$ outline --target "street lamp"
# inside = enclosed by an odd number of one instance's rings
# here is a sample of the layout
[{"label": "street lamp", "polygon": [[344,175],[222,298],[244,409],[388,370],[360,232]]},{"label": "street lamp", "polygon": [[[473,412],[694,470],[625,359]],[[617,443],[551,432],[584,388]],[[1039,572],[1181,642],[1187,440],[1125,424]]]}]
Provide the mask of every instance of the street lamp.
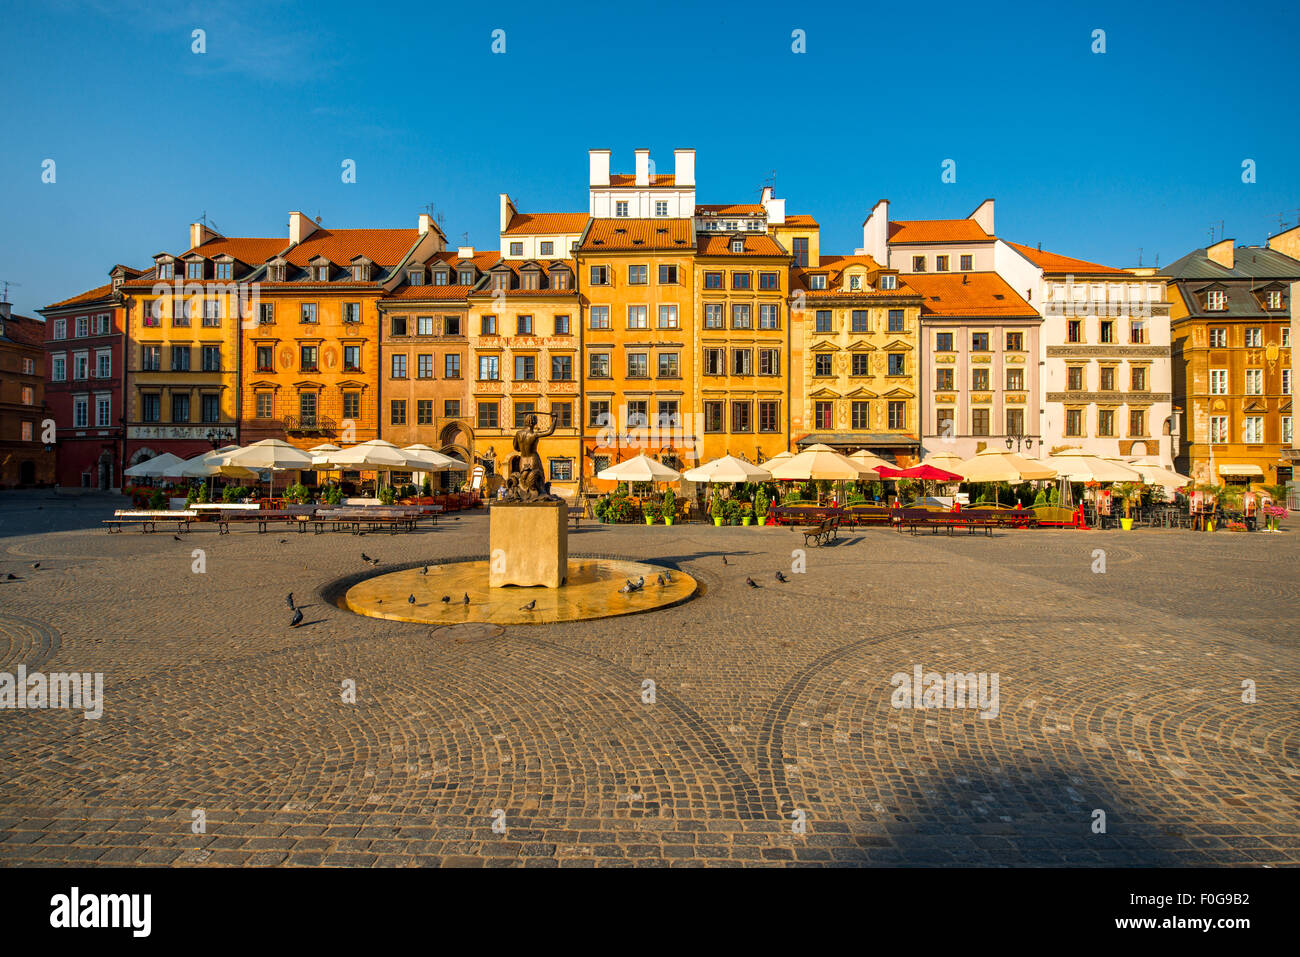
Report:
[{"label": "street lamp", "polygon": [[1012,450],[1014,441],[1014,448],[1017,453],[1023,450],[1027,452],[1032,449],[1034,442],[1034,438],[1017,433],[1014,435],[1008,435],[1005,440],[1005,444],[1008,450]]}]

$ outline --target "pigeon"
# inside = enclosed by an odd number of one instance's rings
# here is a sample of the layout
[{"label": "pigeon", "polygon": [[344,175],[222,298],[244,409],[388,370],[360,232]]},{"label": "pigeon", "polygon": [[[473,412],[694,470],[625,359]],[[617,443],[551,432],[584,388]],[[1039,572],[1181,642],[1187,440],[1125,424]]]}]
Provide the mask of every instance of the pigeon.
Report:
[{"label": "pigeon", "polygon": [[173,536],[173,540],[179,542],[183,541],[182,540],[179,536],[174,534]]},{"label": "pigeon", "polygon": [[746,577],[746,583],[749,587],[754,588],[758,588],[760,587],[752,578]]},{"label": "pigeon", "polygon": [[659,574],[657,577],[657,583],[660,587],[664,587],[666,583],[663,575]]},{"label": "pigeon", "polygon": [[408,603],[412,605],[416,603],[416,599],[414,595],[410,594],[407,599]]},{"label": "pigeon", "polygon": [[441,599],[441,603],[450,603],[450,595],[444,595]]},{"label": "pigeon", "polygon": [[38,569],[42,566],[40,562],[35,562],[32,566],[33,570]]},{"label": "pigeon", "polygon": [[426,564],[422,569],[420,573],[422,575],[427,575],[428,573],[428,567]]},{"label": "pigeon", "polygon": [[673,579],[670,572],[664,572],[664,581],[670,584],[673,582]]},{"label": "pigeon", "polygon": [[281,544],[286,544],[288,540],[286,539],[280,539],[278,543]]},{"label": "pigeon", "polygon": [[11,572],[7,574],[7,580],[13,581],[14,580],[18,580],[17,576]]},{"label": "pigeon", "polygon": [[788,581],[788,580],[781,571],[777,571],[775,576],[778,581],[784,583]]},{"label": "pigeon", "polygon": [[303,613],[301,609],[295,609],[293,617],[291,621],[291,627],[296,627],[303,621]]},{"label": "pigeon", "polygon": [[729,563],[727,558],[725,554],[722,557],[722,562],[724,565],[728,565]]},{"label": "pigeon", "polygon": [[619,590],[619,593],[623,593],[625,594],[630,593],[635,590],[635,588],[629,579]]},{"label": "pigeon", "polygon": [[286,601],[287,605],[290,609],[295,609],[294,599],[291,591],[286,597]]},{"label": "pigeon", "polygon": [[362,552],[361,557],[364,562],[371,563],[372,561],[371,557],[366,554],[367,553]]},{"label": "pigeon", "polygon": [[463,603],[465,605],[470,605],[470,599],[467,593],[464,594]]},{"label": "pigeon", "polygon": [[522,605],[520,610],[530,611],[534,609],[536,604],[536,598],[528,603],[523,606]]}]

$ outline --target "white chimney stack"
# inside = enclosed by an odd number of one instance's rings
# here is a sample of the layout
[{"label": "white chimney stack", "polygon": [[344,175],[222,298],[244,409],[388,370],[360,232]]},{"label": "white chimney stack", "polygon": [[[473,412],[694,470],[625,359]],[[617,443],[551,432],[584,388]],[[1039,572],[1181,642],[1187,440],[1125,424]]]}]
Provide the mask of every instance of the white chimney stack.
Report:
[{"label": "white chimney stack", "polygon": [[695,149],[691,149],[678,149],[674,151],[675,171],[675,186],[682,187],[695,187]]},{"label": "white chimney stack", "polygon": [[994,220],[994,199],[985,199],[968,218],[974,220],[985,232],[991,236],[995,235]]},{"label": "white chimney stack", "polygon": [[298,211],[290,212],[289,233],[289,239],[292,244],[299,243],[316,230],[317,226],[309,217]]},{"label": "white chimney stack", "polygon": [[419,221],[418,232],[422,235],[430,231],[432,227],[433,221],[431,214],[422,212],[419,216]]},{"label": "white chimney stack", "polygon": [[474,257],[475,253],[474,247],[470,246],[457,246],[457,255],[458,259],[471,259]]},{"label": "white chimney stack", "polygon": [[589,186],[610,186],[610,158],[611,154],[609,150],[589,149]]},{"label": "white chimney stack", "polygon": [[648,149],[638,149],[634,151],[635,153],[635,184],[638,186],[648,186],[650,183],[649,170],[650,162]]},{"label": "white chimney stack", "polygon": [[881,199],[873,207],[863,226],[863,253],[870,256],[881,266],[889,267],[888,229],[889,221],[889,200]]}]

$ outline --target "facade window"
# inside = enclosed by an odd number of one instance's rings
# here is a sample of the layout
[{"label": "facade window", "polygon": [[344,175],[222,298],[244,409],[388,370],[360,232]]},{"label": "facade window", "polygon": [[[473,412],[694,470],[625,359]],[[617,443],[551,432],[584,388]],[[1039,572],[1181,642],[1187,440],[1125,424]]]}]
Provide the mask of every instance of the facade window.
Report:
[{"label": "facade window", "polygon": [[833,428],[833,403],[828,400],[819,400],[814,403],[814,422],[816,428],[828,430]]},{"label": "facade window", "polygon": [[87,428],[89,423],[89,401],[87,396],[75,396],[73,402],[73,427],[80,429]]},{"label": "facade window", "polygon": [[171,280],[174,278],[174,264],[170,263],[160,263],[157,267],[158,279]]},{"label": "facade window", "polygon": [[610,307],[606,305],[590,306],[590,328],[594,330],[610,329]]},{"label": "facade window", "polygon": [[214,345],[204,345],[202,349],[201,362],[202,360],[202,371],[207,372],[216,372],[221,370],[221,347]]},{"label": "facade window", "polygon": [[954,351],[954,337],[952,332],[938,332],[935,338],[935,350],[938,352],[950,352]]},{"label": "facade window", "polygon": [[740,254],[744,252],[744,240],[737,238],[732,240],[730,244],[730,251],[734,254]]},{"label": "facade window", "polygon": [[307,324],[311,324],[317,322],[317,305],[314,303],[302,303],[300,313],[300,322]]},{"label": "facade window", "polygon": [[475,282],[475,270],[471,268],[458,270],[458,284],[466,286],[473,286]]},{"label": "facade window", "polygon": [[753,374],[752,367],[752,351],[746,347],[739,349],[733,349],[732,354],[732,375],[739,376],[750,376]]},{"label": "facade window", "polygon": [[190,420],[190,396],[187,394],[173,394],[171,398],[171,422],[176,423],[188,423]]},{"label": "facade window", "polygon": [[419,354],[417,357],[417,378],[422,379],[433,379],[433,354]]},{"label": "facade window", "polygon": [[765,330],[776,330],[780,328],[780,306],[777,304],[760,304],[759,308],[760,312],[759,324],[759,328]]},{"label": "facade window", "polygon": [[[105,379],[111,378],[112,374],[112,359],[110,351],[105,350],[97,352],[96,357],[96,378]],[[25,372],[31,373],[31,370],[24,368]],[[30,362],[30,360],[25,360],[25,362]]]},{"label": "facade window", "polygon": [[629,214],[629,205],[628,201],[616,201],[615,206],[615,213],[616,217],[627,217]]},{"label": "facade window", "polygon": [[1143,392],[1147,391],[1147,368],[1142,366],[1136,366],[1131,369],[1131,391],[1136,392]]},{"label": "facade window", "polygon": [[680,425],[679,404],[677,400],[661,400],[657,402],[656,415],[657,425],[663,428],[675,428]]},{"label": "facade window", "polygon": [[510,255],[515,256],[523,256],[523,242],[510,242]]},{"label": "facade window", "polygon": [[976,408],[971,410],[972,436],[988,436],[990,425],[990,410],[986,408]]},{"label": "facade window", "polygon": [[267,325],[274,324],[274,303],[259,303],[258,316],[258,325]]},{"label": "facade window", "polygon": [[572,428],[573,424],[573,420],[572,403],[567,401],[555,401],[551,403],[551,411],[554,417],[557,428]]},{"label": "facade window", "polygon": [[658,309],[658,328],[663,329],[674,329],[678,328],[678,305],[660,305]]},{"label": "facade window", "polygon": [[[306,371],[313,372],[318,371],[318,351],[316,346],[312,345],[304,345],[300,347],[300,367],[302,371]],[[403,364],[406,358],[403,356]]]},{"label": "facade window", "polygon": [[1212,395],[1224,395],[1228,394],[1228,370],[1224,369],[1211,369],[1209,372],[1209,393]]},{"label": "facade window", "polygon": [[1227,328],[1211,328],[1209,331],[1209,346],[1212,348],[1227,348]]},{"label": "facade window", "polygon": [[704,289],[724,289],[724,280],[723,273],[719,271],[713,271],[704,273]]},{"label": "facade window", "polygon": [[568,355],[553,355],[551,358],[551,380],[565,382],[573,380],[573,357]]},{"label": "facade window", "polygon": [[1289,447],[1293,447],[1292,416],[1287,416],[1281,417],[1281,442]]},{"label": "facade window", "polygon": [[780,431],[780,405],[778,401],[767,400],[758,402],[758,432],[773,433]]},{"label": "facade window", "polygon": [[481,381],[494,381],[499,379],[499,357],[494,355],[492,356],[480,356],[478,360],[478,379]]},{"label": "facade window", "polygon": [[1148,344],[1147,324],[1144,320],[1131,320],[1130,325],[1130,343],[1135,344]]},{"label": "facade window", "polygon": [[459,354],[449,353],[444,356],[444,378],[451,379],[459,379],[461,376],[461,358]]},{"label": "facade window", "polygon": [[869,402],[860,400],[851,402],[851,428],[855,430],[864,430],[868,429],[870,424],[869,409]]},{"label": "facade window", "polygon": [[679,359],[679,354],[675,352],[660,352],[657,358],[657,378],[680,378]]},{"label": "facade window", "polygon": [[1139,409],[1131,409],[1129,415],[1129,434],[1131,437],[1146,436],[1146,411]]},{"label": "facade window", "polygon": [[820,353],[814,356],[814,376],[822,377],[833,375],[832,355]]},{"label": "facade window", "polygon": [[1210,444],[1227,444],[1228,440],[1228,416],[1210,416]]},{"label": "facade window", "polygon": [[648,329],[648,307],[643,305],[627,307],[627,329]]},{"label": "facade window", "polygon": [[220,302],[216,299],[205,299],[203,302],[202,315],[202,325],[209,328],[218,327],[220,322]]},{"label": "facade window", "polygon": [[[57,355],[52,357],[51,362],[51,380],[55,382],[61,382],[66,380],[66,358],[62,355]],[[145,347],[146,354],[149,347]]]},{"label": "facade window", "polygon": [[492,314],[485,314],[481,317],[480,328],[480,336],[495,336],[497,333],[497,317]]},{"label": "facade window", "polygon": [[704,328],[709,329],[721,329],[725,327],[724,312],[724,305],[721,303],[706,303],[704,307],[705,311],[704,316]]},{"label": "facade window", "polygon": [[1114,410],[1108,409],[1098,409],[1098,418],[1097,433],[1099,437],[1113,437],[1115,434],[1115,415]]},{"label": "facade window", "polygon": [[1246,395],[1263,395],[1263,369],[1246,369],[1244,381],[1245,385],[1244,391]]},{"label": "facade window", "polygon": [[723,432],[724,403],[720,401],[705,401],[704,406],[704,432],[709,433]]},{"label": "facade window", "polygon": [[936,258],[936,262],[935,271],[942,272],[949,271],[949,256],[945,255],[938,255]]},{"label": "facade window", "polygon": [[142,346],[142,371],[160,371],[161,367],[161,346]]},{"label": "facade window", "polygon": [[556,315],[553,320],[553,334],[556,336],[565,336],[570,335],[570,317],[567,315]]},{"label": "facade window", "polygon": [[590,282],[591,285],[609,285],[609,270],[608,266],[600,265],[601,266],[592,265],[589,270]]},{"label": "facade window", "polygon": [[866,333],[869,331],[868,324],[868,312],[865,310],[852,310],[851,315],[851,331],[854,333]]},{"label": "facade window", "polygon": [[1024,435],[1024,409],[1008,409],[1006,412],[1006,434],[1010,436],[1020,436]]},{"label": "facade window", "polygon": [[360,417],[360,393],[356,391],[347,391],[343,393],[343,416],[345,420],[354,420]]},{"label": "facade window", "polygon": [[935,373],[936,379],[935,388],[939,391],[950,391],[954,389],[954,369],[946,368],[948,369],[938,369]]},{"label": "facade window", "polygon": [[204,279],[203,262],[190,262],[186,264],[186,279]]},{"label": "facade window", "polygon": [[433,404],[433,400],[429,399],[420,399],[416,401],[417,407],[417,425],[432,425],[434,420]]},{"label": "facade window", "polygon": [[432,336],[434,332],[433,316],[418,316],[416,319],[416,331],[418,336]]},{"label": "facade window", "polygon": [[536,403],[532,401],[517,400],[513,403],[514,421],[514,428],[520,428],[524,426],[528,417],[535,414],[536,410]]},{"label": "facade window", "polygon": [[176,298],[171,300],[172,320],[173,327],[187,327],[190,323],[190,319],[193,303],[187,300]]},{"label": "facade window", "polygon": [[960,269],[963,271],[970,271],[973,267],[973,256],[969,254],[964,254],[960,256]]},{"label": "facade window", "polygon": [[751,288],[751,274],[747,272],[732,272],[732,288],[735,290],[747,290]]},{"label": "facade window", "polygon": [[951,438],[955,435],[955,425],[954,410],[950,408],[936,408],[936,427],[940,436]]},{"label": "facade window", "polygon": [[353,344],[344,345],[343,352],[343,363],[344,371],[351,372],[356,372],[361,370],[361,346]]},{"label": "facade window", "polygon": [[1023,342],[1023,332],[1010,332],[1006,333],[1006,351],[1011,352],[1019,352],[1024,351]]},{"label": "facade window", "polygon": [[767,376],[779,376],[781,372],[780,353],[778,349],[766,348],[758,350],[759,366],[759,374]]},{"label": "facade window", "polygon": [[499,425],[499,404],[495,401],[478,402],[477,411],[477,424],[479,428],[490,429],[496,429]]},{"label": "facade window", "polygon": [[521,336],[526,335],[533,335],[533,317],[530,315],[519,315],[516,321],[517,329],[516,334]]},{"label": "facade window", "polygon": [[832,331],[832,310],[817,310],[815,317],[815,331],[818,333],[828,333]]},{"label": "facade window", "polygon": [[925,272],[926,268],[926,256],[913,256],[912,261],[912,267],[914,272]]},{"label": "facade window", "polygon": [[631,285],[643,285],[648,283],[648,267],[644,264],[633,264],[628,266],[628,283]]},{"label": "facade window", "polygon": [[1283,300],[1281,290],[1270,290],[1265,295],[1265,300],[1266,308],[1271,309],[1278,309],[1282,308]]},{"label": "facade window", "polygon": [[610,402],[607,400],[589,400],[589,412],[588,425],[592,427],[603,427],[611,424],[610,415]]},{"label": "facade window", "polygon": [[155,393],[141,394],[141,415],[144,422],[151,423],[155,423],[160,421],[161,398],[159,394]]},{"label": "facade window", "polygon": [[1083,437],[1083,409],[1068,409],[1065,414],[1065,435],[1072,437]]},{"label": "facade window", "polygon": [[1262,329],[1257,327],[1245,329],[1245,346],[1249,348],[1258,348],[1262,347]]},{"label": "facade window", "polygon": [[201,422],[206,423],[216,423],[220,421],[220,396],[216,394],[205,394],[201,396]]},{"label": "facade window", "polygon": [[645,427],[649,423],[648,414],[648,402],[644,400],[629,400],[626,405],[627,411],[627,424],[629,428]]},{"label": "facade window", "polygon": [[805,237],[795,237],[793,240],[793,247],[792,251],[796,265],[802,268],[807,268],[809,264],[809,240]]},{"label": "facade window", "polygon": [[390,401],[390,425],[405,425],[407,420],[407,401],[403,399],[394,399]]},{"label": "facade window", "polygon": [[988,391],[990,386],[990,370],[986,368],[971,369],[971,389],[977,391]]},{"label": "facade window", "polygon": [[905,362],[905,355],[900,353],[892,353],[888,355],[888,375],[893,376],[901,376],[906,375]]},{"label": "facade window", "polygon": [[1020,391],[1024,390],[1024,369],[1006,369],[1006,389],[1009,391]]},{"label": "facade window", "polygon": [[390,378],[395,379],[405,379],[407,374],[407,356],[404,354],[393,354],[391,358]]},{"label": "facade window", "polygon": [[725,374],[726,353],[724,348],[705,348],[703,352],[703,374],[711,376],[720,376]]},{"label": "facade window", "polygon": [[759,275],[759,286],[760,290],[778,290],[780,287],[779,273],[773,272],[761,272]]},{"label": "facade window", "polygon": [[1084,388],[1084,368],[1080,366],[1072,366],[1067,369],[1067,390],[1072,391],[1082,391]]},{"label": "facade window", "polygon": [[[54,320],[52,334],[52,339],[58,340],[62,340],[66,338],[67,319],[62,318]],[[147,321],[151,303],[145,303],[142,308],[146,315],[145,325],[152,325],[157,323],[151,323]]]},{"label": "facade window", "polygon": [[1099,342],[1105,344],[1110,344],[1115,342],[1115,324],[1113,320],[1101,320],[1099,323]]},{"label": "facade window", "polygon": [[852,353],[850,357],[850,375],[856,377],[870,376],[870,357],[868,353]]},{"label": "facade window", "polygon": [[971,341],[971,350],[977,352],[985,352],[989,351],[989,334],[986,332],[977,332],[972,334]]},{"label": "facade window", "polygon": [[610,378],[610,353],[601,352],[589,354],[589,369],[588,373],[591,378]]},{"label": "facade window", "polygon": [[1283,369],[1281,372],[1281,395],[1292,395],[1292,369]]},{"label": "facade window", "polygon": [[536,378],[536,356],[532,355],[519,355],[514,357],[514,381],[534,381]]},{"label": "facade window", "polygon": [[1067,320],[1067,342],[1072,343],[1080,343],[1083,341],[1082,320]]},{"label": "facade window", "polygon": [[747,303],[734,303],[732,306],[732,328],[737,329],[751,329],[751,306]]},{"label": "facade window", "polygon": [[751,403],[747,401],[734,401],[731,405],[731,433],[747,433],[753,431],[751,415],[752,410]]},{"label": "facade window", "polygon": [[[191,355],[189,346],[171,346],[171,371],[180,371],[185,372],[190,371],[190,361]],[[74,358],[76,373],[74,378],[84,378],[83,357],[78,356]]]},{"label": "facade window", "polygon": [[89,336],[89,317],[77,317],[75,321],[75,329],[76,337],[83,338]]},{"label": "facade window", "polygon": [[661,264],[658,268],[658,283],[661,285],[674,285],[678,283],[678,265]]}]

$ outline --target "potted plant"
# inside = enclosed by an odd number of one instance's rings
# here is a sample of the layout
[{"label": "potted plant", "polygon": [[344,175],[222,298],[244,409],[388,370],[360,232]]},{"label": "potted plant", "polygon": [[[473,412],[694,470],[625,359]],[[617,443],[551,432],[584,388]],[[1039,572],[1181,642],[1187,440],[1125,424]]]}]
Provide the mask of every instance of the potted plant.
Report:
[{"label": "potted plant", "polygon": [[755,495],[754,510],[759,527],[766,526],[768,514],[770,506],[770,502],[765,490],[761,486]]},{"label": "potted plant", "polygon": [[669,526],[674,525],[675,513],[675,494],[671,489],[667,489],[664,494],[662,504],[662,516],[665,524]]},{"label": "potted plant", "polygon": [[1121,529],[1126,530],[1131,530],[1133,521],[1131,515],[1132,504],[1136,501],[1140,501],[1140,486],[1130,482],[1123,482],[1112,485],[1112,497],[1122,501],[1124,508],[1124,515],[1120,519]]},{"label": "potted plant", "polygon": [[381,504],[385,506],[391,506],[396,501],[396,492],[394,488],[390,486],[384,486],[379,489],[377,496]]},{"label": "potted plant", "polygon": [[642,512],[646,526],[653,525],[658,514],[658,506],[652,501],[646,501],[642,503]]},{"label": "potted plant", "polygon": [[715,489],[713,495],[710,511],[715,526],[722,526],[725,513],[721,494],[719,490]]},{"label": "potted plant", "polygon": [[740,503],[738,512],[742,526],[751,526],[753,519],[753,506],[747,502]]}]

